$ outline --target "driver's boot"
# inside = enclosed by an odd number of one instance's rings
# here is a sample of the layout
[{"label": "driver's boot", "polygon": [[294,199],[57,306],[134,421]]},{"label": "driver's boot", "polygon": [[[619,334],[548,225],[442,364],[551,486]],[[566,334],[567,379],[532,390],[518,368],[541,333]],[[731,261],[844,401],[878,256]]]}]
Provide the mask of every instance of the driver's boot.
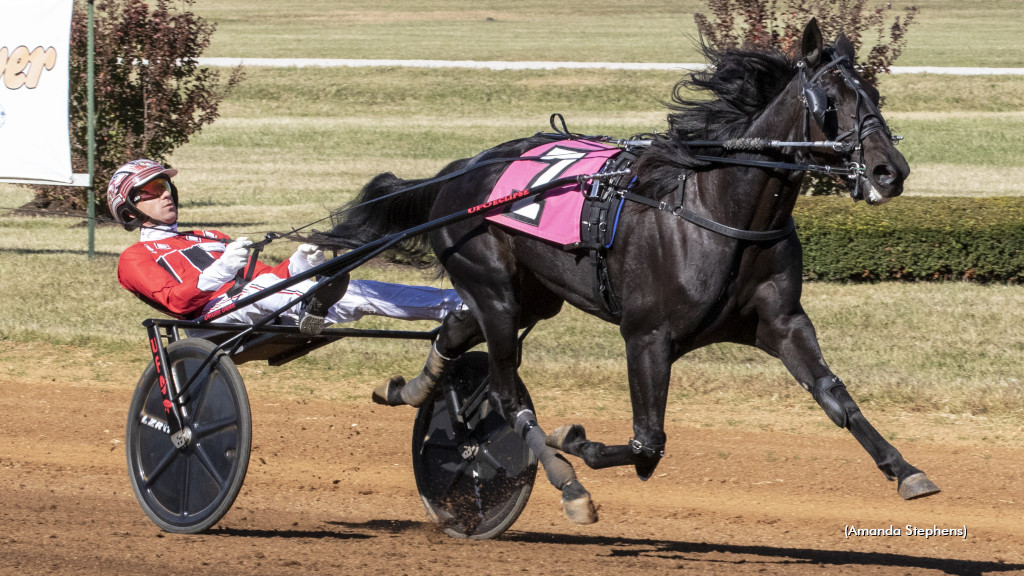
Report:
[{"label": "driver's boot", "polygon": [[313,295],[301,308],[299,316],[298,326],[301,333],[308,336],[315,336],[320,334],[325,324],[325,319],[331,306],[338,302],[344,295],[349,284],[349,275],[347,273],[337,278],[322,284],[318,284]]},{"label": "driver's boot", "polygon": [[372,394],[372,399],[375,403],[390,406],[407,405],[417,407],[428,399],[438,384],[445,371],[455,359],[446,357],[438,351],[436,343],[433,343],[429,354],[421,373],[407,383],[401,375],[394,376],[386,383],[376,388]]}]

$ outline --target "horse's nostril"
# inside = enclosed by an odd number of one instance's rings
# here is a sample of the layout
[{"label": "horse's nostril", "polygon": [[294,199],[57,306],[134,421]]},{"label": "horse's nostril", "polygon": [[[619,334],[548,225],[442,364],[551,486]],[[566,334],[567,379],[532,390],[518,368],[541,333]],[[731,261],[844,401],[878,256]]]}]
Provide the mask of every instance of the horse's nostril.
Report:
[{"label": "horse's nostril", "polygon": [[895,171],[890,166],[884,165],[878,165],[872,170],[873,178],[876,183],[882,186],[890,186],[895,183],[898,177]]}]

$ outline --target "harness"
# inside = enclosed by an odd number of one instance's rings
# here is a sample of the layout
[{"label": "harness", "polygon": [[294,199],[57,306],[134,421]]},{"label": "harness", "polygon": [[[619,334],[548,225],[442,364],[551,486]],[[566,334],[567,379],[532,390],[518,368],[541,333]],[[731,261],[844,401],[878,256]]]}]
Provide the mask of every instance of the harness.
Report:
[{"label": "harness", "polygon": [[[780,170],[810,172],[843,177],[855,181],[850,195],[856,200],[861,199],[860,183],[865,171],[862,142],[871,134],[881,131],[895,144],[902,138],[892,135],[881,114],[859,82],[843,64],[849,62],[849,58],[826,46],[822,55],[831,59],[808,79],[804,59],[797,63],[801,81],[800,99],[804,106],[804,141],[781,141],[756,138],[741,138],[718,141],[694,140],[684,142],[690,148],[719,149],[723,152],[759,152],[789,148],[798,150],[795,162],[747,159],[703,154],[691,157],[708,164],[741,166]],[[580,243],[562,247],[568,250],[581,250],[589,255],[594,269],[594,290],[598,299],[613,316],[619,316],[621,309],[610,284],[606,261],[607,252],[613,244],[622,208],[626,201],[639,203],[671,214],[685,221],[720,235],[746,242],[762,243],[773,242],[786,238],[796,231],[792,217],[782,228],[763,231],[745,230],[728,226],[685,208],[683,204],[686,181],[691,171],[681,171],[673,202],[658,201],[631,192],[637,177],[626,180],[640,150],[653,144],[653,137],[638,136],[623,141],[604,136],[587,136],[569,131],[561,114],[551,114],[550,123],[555,134],[537,134],[574,140],[589,140],[619,146],[622,151],[604,165],[599,173],[579,177],[579,182],[591,181],[580,216]],[[841,74],[847,86],[856,94],[855,125],[851,130],[839,133],[837,111],[819,80],[829,70]],[[545,158],[523,156],[472,161],[453,171],[363,202],[362,206],[455,178],[488,165],[509,164],[521,160],[541,160]],[[800,150],[831,149],[844,160],[840,165],[823,165],[799,161],[803,156]],[[814,142],[810,138],[810,124],[813,120],[828,140]],[[859,150],[859,163],[849,157]]]},{"label": "harness", "polygon": [[629,171],[637,156],[629,150],[624,150],[605,164],[601,172],[621,172],[625,174],[609,179],[595,179],[588,194],[585,199],[581,215],[579,248],[587,251],[594,273],[594,292],[596,297],[613,316],[618,317],[621,311],[620,305],[613,292],[606,262],[607,251],[613,244],[619,216],[628,191],[636,177],[626,180]]},{"label": "harness", "polygon": [[[613,245],[622,208],[627,201],[641,204],[669,213],[690,223],[723,236],[752,243],[768,243],[788,237],[796,230],[792,217],[783,228],[764,231],[754,231],[730,227],[698,214],[682,206],[689,172],[681,172],[677,189],[673,196],[673,202],[657,201],[629,191],[637,180],[635,176],[628,179],[626,175],[605,179],[595,179],[586,197],[581,215],[580,232],[581,243],[572,248],[584,250],[587,254],[594,270],[594,294],[609,313],[616,317],[620,316],[621,308],[612,288],[606,262],[607,252]],[[628,148],[607,162],[602,172],[627,172],[638,156]]]},{"label": "harness", "polygon": [[[801,100],[804,105],[804,140],[797,142],[744,138],[721,141],[687,141],[687,146],[694,148],[717,148],[727,152],[759,152],[774,149],[795,148],[799,150],[830,149],[846,159],[841,166],[821,165],[812,163],[759,160],[707,155],[693,155],[695,159],[709,163],[817,173],[845,177],[855,182],[850,195],[855,200],[862,199],[861,179],[865,171],[862,142],[870,135],[880,131],[895,144],[902,138],[893,135],[878,109],[872,102],[858,81],[843,64],[849,62],[848,56],[840,54],[832,47],[826,47],[823,55],[831,59],[808,79],[806,69],[806,62],[802,60],[797,64],[801,78]],[[627,200],[669,213],[690,223],[723,236],[752,243],[768,243],[783,239],[796,232],[792,216],[782,228],[763,231],[754,231],[731,227],[691,211],[682,205],[687,179],[692,172],[684,171],[679,174],[678,187],[672,202],[654,200],[631,192],[636,176],[626,183],[623,178],[594,181],[586,200],[581,218],[581,247],[588,251],[594,268],[595,292],[599,300],[612,315],[619,316],[621,309],[610,285],[606,262],[607,251],[613,244],[621,208]],[[839,133],[837,111],[819,82],[823,74],[833,70],[841,74],[845,83],[856,94],[855,125],[849,130]],[[651,146],[652,139],[633,139],[618,142],[625,150],[605,166],[607,171],[629,169],[637,157],[636,149]],[[551,116],[551,126],[561,135],[576,139],[582,136],[568,132],[560,114]],[[810,122],[816,123],[828,140],[812,142],[810,135]],[[849,158],[855,151],[860,153],[859,162]],[[556,117],[561,121],[561,129],[555,126]]]}]

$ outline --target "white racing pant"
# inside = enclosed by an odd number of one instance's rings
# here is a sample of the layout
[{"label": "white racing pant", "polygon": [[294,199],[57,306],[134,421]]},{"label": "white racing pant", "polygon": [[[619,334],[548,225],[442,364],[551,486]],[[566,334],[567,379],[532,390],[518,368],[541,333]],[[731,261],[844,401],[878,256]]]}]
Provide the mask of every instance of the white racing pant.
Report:
[{"label": "white racing pant", "polygon": [[[462,301],[455,290],[352,279],[342,299],[329,309],[325,322],[329,324],[352,322],[366,315],[374,315],[409,320],[431,320],[440,321],[450,312],[464,308]],[[252,324],[292,301],[315,285],[314,280],[307,280],[275,293],[267,295],[256,302],[218,318],[213,322],[223,322]],[[224,295],[208,303],[203,313],[209,312],[281,282],[282,278],[270,273],[257,276],[232,298]],[[281,315],[285,323],[297,324],[300,304],[296,304]]]}]

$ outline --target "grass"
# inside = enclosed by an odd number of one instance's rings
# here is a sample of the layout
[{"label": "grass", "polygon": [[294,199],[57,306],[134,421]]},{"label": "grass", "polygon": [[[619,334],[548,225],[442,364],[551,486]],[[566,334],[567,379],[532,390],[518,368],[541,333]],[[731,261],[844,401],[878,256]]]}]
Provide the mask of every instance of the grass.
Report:
[{"label": "grass", "polygon": [[[1024,286],[976,286],[968,283],[839,285],[812,283],[805,287],[804,304],[816,326],[827,360],[867,407],[959,414],[1019,414],[1024,407],[1024,369],[1018,361],[1024,349]],[[80,229],[50,227],[49,234],[30,233],[39,219],[5,219],[1,266],[0,364],[32,364],[38,359],[36,347],[7,348],[13,344],[34,342],[60,350],[87,349],[105,366],[122,364],[105,375],[90,374],[101,381],[133,382],[147,361],[141,320],[155,314],[115,284],[116,245],[125,243],[123,231],[105,228],[98,233],[101,255],[91,260],[60,248],[74,242]],[[568,308],[558,318],[540,325],[527,341],[522,377],[536,392],[620,403],[626,398],[624,347],[615,327]],[[353,340],[338,343],[284,367],[269,369],[254,363],[245,367],[284,394],[313,388],[318,396],[341,400],[364,399],[368,382],[376,382],[393,373],[411,373],[419,369],[424,353],[422,342]],[[754,349],[733,345],[716,345],[692,353],[674,366],[671,402],[764,402],[793,406],[812,405],[778,361]],[[409,282],[432,282],[412,270],[379,264],[360,269],[361,276]],[[360,322],[363,327],[397,326],[401,323],[379,319]],[[9,232],[25,233],[23,248],[11,247]],[[29,292],[15,278],[34,278]]]},{"label": "grass", "polygon": [[[372,7],[349,0],[312,0],[300,3],[271,0],[256,3],[239,0],[197,0],[194,11],[219,25],[207,56],[238,57],[292,57],[478,60],[600,61],[627,62],[699,62],[690,38],[696,35],[693,13],[709,13],[706,2],[695,0],[650,0],[641,4],[596,0],[583,5],[525,0],[511,4],[462,0],[391,0],[374,3]],[[1019,0],[990,0],[970,4],[955,0],[929,0],[925,2],[892,2],[895,11],[914,4],[921,10],[910,29],[908,45],[897,65],[1024,67],[1024,49],[1019,41],[1024,33]],[[879,7],[889,3],[877,1],[868,6]]]}]

